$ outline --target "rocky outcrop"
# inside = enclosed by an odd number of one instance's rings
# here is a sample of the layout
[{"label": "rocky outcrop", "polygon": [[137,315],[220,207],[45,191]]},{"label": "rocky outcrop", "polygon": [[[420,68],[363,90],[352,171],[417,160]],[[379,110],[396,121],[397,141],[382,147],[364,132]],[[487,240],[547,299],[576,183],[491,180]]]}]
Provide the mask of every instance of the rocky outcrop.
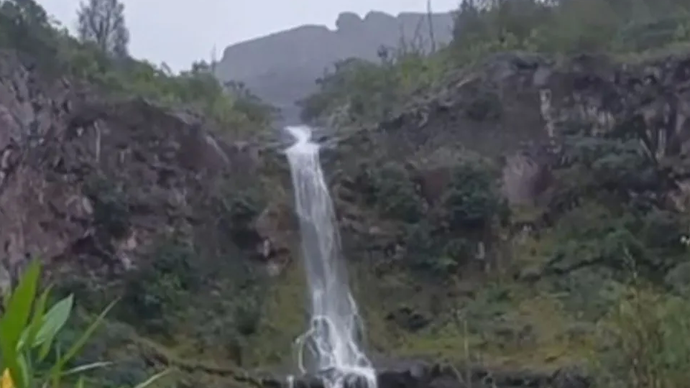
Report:
[{"label": "rocky outcrop", "polygon": [[302,26],[227,47],[217,69],[218,78],[225,81],[233,80],[242,82],[260,98],[282,110],[286,122],[294,124],[299,121],[299,109],[293,104],[316,90],[316,79],[321,77],[325,69],[337,61],[353,57],[374,61],[378,60],[378,51],[381,46],[396,47],[402,42],[426,50],[432,49],[431,34],[437,45],[450,42],[453,19],[450,13],[428,15],[421,13],[401,13],[396,17],[380,12],[370,12],[363,19],[353,13],[343,13],[338,16],[335,31],[323,26]]},{"label": "rocky outcrop", "polygon": [[[498,371],[477,367],[458,369],[450,365],[435,364],[418,361],[397,361],[393,364],[377,368],[377,387],[382,388],[468,388],[472,387],[481,388],[588,388],[593,387],[591,379],[577,369],[564,368],[552,373],[537,373],[526,371]],[[324,386],[320,379],[313,377],[296,378],[291,384],[264,379],[263,386],[268,387],[323,388]],[[366,388],[366,382],[353,377],[347,388]]]},{"label": "rocky outcrop", "polygon": [[[2,52],[0,64],[0,156],[0,211],[2,259],[4,266],[15,272],[31,257],[41,257],[46,263],[80,265],[102,274],[115,274],[137,267],[139,259],[161,238],[177,233],[193,238],[200,225],[213,225],[214,214],[208,209],[214,196],[229,188],[253,187],[258,166],[254,149],[222,142],[213,135],[212,125],[191,112],[167,110],[149,101],[137,99],[121,100],[103,99],[96,91],[67,79],[47,78],[27,67],[12,52]],[[250,218],[243,221],[246,229],[237,245],[243,245],[249,256],[272,257],[274,251],[262,247],[270,242],[265,230],[260,232]]]},{"label": "rocky outcrop", "polygon": [[[417,97],[395,115],[374,127],[363,130],[356,129],[357,134],[338,135],[344,148],[358,147],[383,152],[391,158],[398,157],[428,159],[430,155],[444,154],[447,161],[457,155],[457,150],[467,150],[502,162],[504,195],[513,203],[530,203],[546,188],[551,178],[547,166],[557,161],[554,157],[559,141],[573,127],[591,127],[593,135],[640,130],[642,146],[650,157],[657,160],[682,160],[690,146],[689,94],[687,85],[690,80],[690,55],[679,54],[634,64],[616,63],[604,56],[580,55],[559,64],[544,56],[520,52],[495,54],[475,69],[458,73],[442,88]],[[675,163],[679,173],[686,170],[683,163]]]}]

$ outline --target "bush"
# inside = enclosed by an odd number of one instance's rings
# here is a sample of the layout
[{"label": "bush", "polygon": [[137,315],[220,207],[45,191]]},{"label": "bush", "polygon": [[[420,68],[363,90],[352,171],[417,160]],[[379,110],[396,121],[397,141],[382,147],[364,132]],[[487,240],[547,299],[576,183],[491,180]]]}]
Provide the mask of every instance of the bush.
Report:
[{"label": "bush", "polygon": [[327,73],[317,81],[320,90],[301,101],[297,104],[302,107],[301,120],[310,123],[317,123],[321,120],[328,119],[328,124],[336,127],[365,122],[377,122],[391,116],[415,94],[431,87],[440,85],[446,70],[447,61],[443,56],[429,57],[414,48],[403,47],[395,50],[381,49],[378,63],[353,58],[335,63],[334,70]]},{"label": "bush", "polygon": [[572,53],[584,51],[615,51],[620,52],[639,51],[671,44],[686,38],[690,19],[690,8],[686,2],[679,0],[670,0],[662,2],[647,0],[581,0],[577,1],[561,0],[546,2],[535,0],[471,0],[463,2],[456,16],[453,42],[450,49],[454,57],[463,62],[474,62],[479,57],[498,50],[519,49],[556,53]]},{"label": "bush", "polygon": [[363,199],[366,205],[374,207],[382,216],[408,223],[416,223],[422,218],[424,211],[424,203],[415,186],[412,175],[400,163],[390,162],[381,165],[375,163],[364,163],[360,165],[355,180],[359,192],[363,193]]},{"label": "bush", "polygon": [[601,326],[601,344],[605,345],[597,357],[595,365],[600,371],[600,383],[607,387],[636,388],[678,388],[685,387],[690,376],[690,347],[686,344],[690,334],[690,305],[685,298],[657,291],[653,287],[636,282],[626,287],[618,304]]},{"label": "bush", "polygon": [[[491,170],[482,164],[470,162],[459,162],[451,171],[451,178],[443,191],[439,203],[429,204],[430,208],[425,217],[422,211],[416,221],[405,226],[404,239],[410,264],[415,268],[426,269],[438,274],[451,274],[469,263],[477,254],[478,245],[494,239],[497,226],[507,218],[507,204],[501,198]],[[391,199],[381,198],[382,203],[390,203]],[[392,193],[399,193],[395,189]]]},{"label": "bush", "polygon": [[500,195],[489,172],[483,170],[479,167],[472,164],[463,164],[455,169],[449,188],[444,194],[442,200],[442,207],[445,211],[444,220],[448,228],[452,231],[486,230],[503,211],[504,203],[500,200]]},{"label": "bush", "polygon": [[106,234],[115,238],[122,238],[126,236],[129,230],[129,217],[130,215],[129,202],[127,195],[121,187],[101,176],[96,176],[87,180],[84,186],[84,193],[90,199],[94,209],[94,219],[95,225],[106,233]]},{"label": "bush", "polygon": [[191,293],[199,287],[202,281],[200,272],[196,265],[195,253],[191,246],[185,243],[172,239],[163,242],[154,248],[145,264],[126,281],[121,314],[125,320],[137,326],[153,331],[166,332],[162,329],[169,327],[167,320],[172,320],[178,315],[189,300]]}]

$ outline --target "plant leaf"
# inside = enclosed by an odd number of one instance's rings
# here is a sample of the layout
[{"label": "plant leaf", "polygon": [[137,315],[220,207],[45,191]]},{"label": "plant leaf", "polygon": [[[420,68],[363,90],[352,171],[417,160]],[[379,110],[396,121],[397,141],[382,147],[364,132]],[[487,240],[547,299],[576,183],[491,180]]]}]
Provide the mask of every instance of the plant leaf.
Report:
[{"label": "plant leaf", "polygon": [[32,385],[31,381],[32,377],[30,373],[30,368],[27,360],[21,352],[17,356],[17,361],[22,378],[26,387],[31,387]]},{"label": "plant leaf", "polygon": [[62,355],[58,346],[56,352],[56,359],[55,363],[51,369],[48,376],[50,381],[53,388],[60,388],[60,379],[61,375],[60,373],[62,365]]},{"label": "plant leaf", "polygon": [[30,324],[24,331],[17,346],[18,350],[23,349],[27,344],[31,347],[38,332],[42,324],[46,305],[51,287],[48,287],[35,302]]},{"label": "plant leaf", "polygon": [[38,356],[38,361],[41,362],[45,360],[45,359],[48,355],[52,347],[52,344],[54,340],[54,338],[49,338],[49,339],[42,343]]},{"label": "plant leaf", "polygon": [[134,388],[146,388],[150,386],[157,381],[163,377],[171,373],[172,371],[171,369],[167,369],[163,371],[150,377],[150,378],[143,382],[135,386]]},{"label": "plant leaf", "polygon": [[96,362],[88,364],[81,365],[62,372],[61,373],[62,377],[80,373],[94,369],[101,368],[109,366],[113,364],[113,362]]},{"label": "plant leaf", "polygon": [[30,317],[31,309],[35,296],[38,281],[40,274],[40,262],[34,259],[23,275],[19,283],[12,293],[6,306],[6,310],[0,321],[0,348],[5,366],[9,369],[12,378],[16,387],[26,387],[26,382],[24,378],[24,374],[19,356],[17,347],[26,325]]},{"label": "plant leaf", "polygon": [[0,324],[0,333],[5,341],[9,341],[14,347],[18,342],[20,337],[29,319],[36,292],[38,281],[40,274],[40,263],[36,260],[31,263],[20,281],[18,285],[12,293],[4,315]]},{"label": "plant leaf", "polygon": [[49,297],[52,286],[50,286],[45,289],[36,302],[34,307],[32,319],[29,327],[28,334],[26,339],[29,346],[33,346],[34,341],[42,325],[47,304],[48,297]]},{"label": "plant leaf", "polygon": [[42,324],[32,345],[34,347],[41,345],[44,341],[52,340],[63,327],[72,313],[74,295],[70,295],[55,304],[45,315],[42,320]]},{"label": "plant leaf", "polygon": [[113,308],[117,301],[117,299],[109,304],[86,330],[82,334],[80,338],[76,341],[72,345],[62,358],[60,362],[55,364],[54,368],[62,369],[66,363],[74,357],[82,348],[86,343],[93,333],[98,327],[102,322],[109,311]]}]

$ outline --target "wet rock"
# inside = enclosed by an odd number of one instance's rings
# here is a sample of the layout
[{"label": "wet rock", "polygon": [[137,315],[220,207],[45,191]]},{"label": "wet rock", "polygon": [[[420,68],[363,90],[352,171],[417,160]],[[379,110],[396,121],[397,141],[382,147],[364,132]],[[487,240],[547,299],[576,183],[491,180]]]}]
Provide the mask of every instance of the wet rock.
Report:
[{"label": "wet rock", "polygon": [[427,326],[431,321],[431,319],[422,313],[406,306],[403,306],[388,314],[387,319],[394,321],[399,326],[412,332],[420,330]]},{"label": "wet rock", "polygon": [[[482,367],[456,368],[449,365],[432,364],[424,361],[404,360],[388,361],[385,366],[378,366],[377,371],[377,382],[379,388],[520,388],[588,388],[593,387],[591,380],[581,370],[574,368],[561,369],[551,374],[520,370],[490,370]],[[307,388],[323,388],[323,382],[319,379],[312,376],[294,379],[294,387]],[[273,388],[274,381],[264,386]],[[283,383],[282,387],[287,387],[287,383]],[[355,381],[354,386],[360,388]]]},{"label": "wet rock", "polygon": [[570,368],[564,368],[557,371],[551,378],[551,387],[556,388],[588,388],[593,386],[592,379],[581,370],[572,367]]}]

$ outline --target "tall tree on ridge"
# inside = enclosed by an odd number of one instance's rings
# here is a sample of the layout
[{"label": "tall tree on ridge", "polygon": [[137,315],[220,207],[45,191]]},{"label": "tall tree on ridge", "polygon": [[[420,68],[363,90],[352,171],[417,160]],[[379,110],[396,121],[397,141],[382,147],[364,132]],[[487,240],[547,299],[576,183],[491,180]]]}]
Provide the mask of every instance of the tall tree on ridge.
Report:
[{"label": "tall tree on ridge", "polygon": [[81,4],[78,14],[78,37],[83,42],[92,42],[105,53],[118,57],[124,57],[128,55],[129,33],[125,23],[124,6],[119,0],[87,0],[87,2]]}]

